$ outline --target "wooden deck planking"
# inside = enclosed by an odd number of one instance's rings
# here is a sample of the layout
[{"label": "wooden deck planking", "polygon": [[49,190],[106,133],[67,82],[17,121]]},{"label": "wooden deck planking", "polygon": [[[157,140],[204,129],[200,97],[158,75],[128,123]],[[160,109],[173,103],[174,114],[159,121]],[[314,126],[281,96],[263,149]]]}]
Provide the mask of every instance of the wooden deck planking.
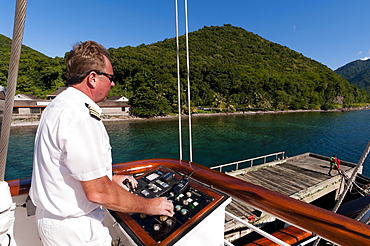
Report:
[{"label": "wooden deck planking", "polygon": [[[330,158],[307,153],[300,156],[289,158],[283,162],[275,165],[264,164],[259,167],[247,168],[237,172],[234,175],[231,171],[230,175],[267,189],[275,191],[288,196],[299,193],[326,181],[330,181],[334,178],[328,175],[329,167],[329,159]],[[245,220],[250,216],[255,209],[243,203],[233,200],[226,208],[227,211]],[[342,162],[341,169],[349,174],[353,169],[355,165],[352,163]],[[338,176],[338,172],[336,170],[332,170],[332,176]],[[226,223],[225,228],[232,228],[231,224]],[[237,227],[241,225],[234,225]]]},{"label": "wooden deck planking", "polygon": [[294,174],[290,169],[284,168],[279,165],[277,166],[261,169],[257,171],[249,172],[243,175],[239,175],[235,176],[246,181],[260,186],[270,190],[276,191],[282,194],[290,195],[300,190],[305,188],[306,184],[301,181],[307,179],[301,174]]},{"label": "wooden deck planking", "polygon": [[[327,173],[329,169],[329,162],[312,157],[308,156],[308,157],[296,160],[289,160],[285,163],[258,169],[251,171],[245,170],[247,172],[236,175],[235,177],[257,185],[289,196],[302,190],[306,189],[331,178]],[[340,169],[347,171],[353,167],[342,165]],[[333,170],[332,174],[337,176],[337,171]]]}]

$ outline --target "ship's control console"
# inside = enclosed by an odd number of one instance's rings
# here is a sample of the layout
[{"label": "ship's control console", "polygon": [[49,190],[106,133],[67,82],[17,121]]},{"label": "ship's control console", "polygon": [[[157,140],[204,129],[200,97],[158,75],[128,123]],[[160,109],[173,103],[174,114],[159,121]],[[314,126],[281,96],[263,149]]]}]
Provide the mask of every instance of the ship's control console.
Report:
[{"label": "ship's control console", "polygon": [[174,203],[175,214],[173,217],[161,216],[150,216],[146,214],[128,214],[110,211],[111,216],[120,224],[119,230],[125,245],[223,245],[223,235],[225,212],[225,207],[232,199],[228,196],[220,192],[189,177],[173,171],[167,168],[161,166],[136,178],[139,184],[138,188],[131,191],[135,194],[146,198],[163,197]]}]

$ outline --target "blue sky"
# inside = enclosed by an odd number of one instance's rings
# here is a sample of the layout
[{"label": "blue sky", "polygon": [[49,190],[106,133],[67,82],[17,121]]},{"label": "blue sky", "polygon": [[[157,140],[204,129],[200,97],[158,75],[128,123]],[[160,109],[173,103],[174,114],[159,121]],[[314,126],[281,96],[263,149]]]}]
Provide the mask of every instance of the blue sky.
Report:
[{"label": "blue sky", "polygon": [[[370,56],[370,20],[369,16],[370,8],[370,0],[221,0],[188,0],[189,22],[189,31],[195,31],[206,26],[221,26],[228,23],[254,33],[268,40],[288,47],[308,57],[320,62],[334,70],[352,61]],[[168,38],[175,38],[175,1],[161,0],[65,0],[61,1],[49,0],[28,0],[25,32],[23,40],[24,44],[51,57],[62,56],[78,41],[95,40],[108,48],[112,47],[135,46],[142,44],[150,44]],[[2,0],[0,11],[0,33],[8,37],[12,37],[15,0]],[[179,0],[180,14],[180,35],[184,33],[183,1]]]}]

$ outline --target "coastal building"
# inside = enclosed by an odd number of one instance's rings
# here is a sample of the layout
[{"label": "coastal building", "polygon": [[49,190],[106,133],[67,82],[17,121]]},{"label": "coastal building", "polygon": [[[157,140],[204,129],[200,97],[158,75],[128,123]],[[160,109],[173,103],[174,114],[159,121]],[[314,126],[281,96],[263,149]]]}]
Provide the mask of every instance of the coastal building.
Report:
[{"label": "coastal building", "polygon": [[[49,95],[47,95],[47,99],[41,99],[33,95],[29,94],[19,94],[15,95],[14,102],[12,119],[39,119],[43,111],[50,102],[55,98],[63,91],[68,87],[59,87],[56,91]],[[97,104],[102,108],[102,115],[108,117],[125,117],[129,116],[130,107],[129,101],[126,97],[122,96],[112,96],[105,101]],[[5,90],[0,91],[0,109],[1,113],[4,104],[5,94]]]},{"label": "coastal building", "polygon": [[131,106],[129,105],[129,101],[126,97],[122,96],[113,96],[104,101],[97,104],[102,108],[102,113],[103,115],[114,116],[119,116],[124,115],[128,116]]},{"label": "coastal building", "polygon": [[[111,116],[128,116],[130,108],[129,101],[126,97],[122,96],[113,96],[109,98],[105,101],[97,104],[102,108],[102,115]],[[58,90],[53,93],[49,95],[47,95],[47,100],[52,100],[67,88],[68,87],[59,87]]]},{"label": "coastal building", "polygon": [[37,97],[31,94],[16,94],[14,100],[13,113],[12,118],[15,119],[38,119],[45,108],[50,102],[49,100],[44,100]]}]

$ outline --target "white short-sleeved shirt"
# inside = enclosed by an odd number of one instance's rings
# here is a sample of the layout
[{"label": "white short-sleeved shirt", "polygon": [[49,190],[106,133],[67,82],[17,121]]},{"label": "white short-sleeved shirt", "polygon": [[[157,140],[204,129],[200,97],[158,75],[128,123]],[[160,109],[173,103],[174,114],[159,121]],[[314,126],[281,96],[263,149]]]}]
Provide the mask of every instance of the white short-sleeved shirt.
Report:
[{"label": "white short-sleeved shirt", "polygon": [[69,87],[54,99],[47,107],[42,115],[35,139],[33,172],[30,193],[31,199],[38,208],[44,209],[53,214],[62,217],[78,217],[89,213],[100,206],[91,202],[86,198],[80,181],[87,181],[107,176],[111,179],[112,171],[112,167],[111,148],[108,135],[102,121],[90,115],[90,111],[86,104],[90,105],[99,112],[101,112],[101,108],[86,95],[73,87]]}]

